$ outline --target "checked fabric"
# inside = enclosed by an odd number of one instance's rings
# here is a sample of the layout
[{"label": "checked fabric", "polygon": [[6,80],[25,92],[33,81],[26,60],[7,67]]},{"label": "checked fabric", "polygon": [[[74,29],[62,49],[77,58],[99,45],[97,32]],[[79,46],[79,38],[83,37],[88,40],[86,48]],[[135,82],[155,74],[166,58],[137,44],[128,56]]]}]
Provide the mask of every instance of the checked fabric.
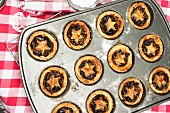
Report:
[{"label": "checked fabric", "polygon": [[[28,25],[43,21],[48,18],[52,16],[54,12],[72,12],[76,11],[69,7],[69,6],[66,1],[67,0],[54,0],[54,2],[37,2],[36,4],[28,3],[22,1],[14,0],[7,0],[6,6],[1,9],[0,12],[0,104],[1,102],[0,107],[2,106],[10,113],[31,113],[33,112],[29,102],[25,93],[20,74],[20,72],[19,68],[14,59],[9,52],[6,47],[6,43],[12,39],[18,36],[19,36],[20,32]],[[144,112],[145,113],[170,113],[170,101],[168,102],[167,102],[152,108]],[[170,0],[156,0],[161,7],[165,15],[169,22],[170,24]],[[18,42],[16,39],[14,42],[10,43],[10,46],[16,45]],[[17,52],[18,52],[17,47],[12,50],[12,52],[17,54]],[[108,0],[105,2],[110,2],[113,0]]]}]

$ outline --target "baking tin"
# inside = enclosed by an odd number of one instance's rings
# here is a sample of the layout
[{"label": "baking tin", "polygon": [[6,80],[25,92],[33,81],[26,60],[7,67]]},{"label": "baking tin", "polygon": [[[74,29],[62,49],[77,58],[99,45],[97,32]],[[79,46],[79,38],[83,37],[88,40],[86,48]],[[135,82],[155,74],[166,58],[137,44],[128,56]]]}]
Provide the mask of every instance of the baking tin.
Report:
[{"label": "baking tin", "polygon": [[[163,12],[158,5],[154,0],[140,0],[147,3],[151,8],[154,13],[152,16],[154,17],[152,24],[148,28],[144,30],[140,30],[136,29],[129,24],[127,16],[127,12],[130,5],[138,0],[121,0],[114,2],[91,9],[86,10],[75,13],[55,19],[50,20],[29,26],[23,30],[20,36],[19,47],[19,63],[21,71],[22,78],[26,93],[33,109],[34,113],[44,113],[51,112],[54,107],[61,102],[66,101],[70,101],[75,103],[82,109],[83,113],[87,113],[85,105],[86,99],[91,92],[96,89],[105,89],[111,93],[114,97],[116,103],[115,112],[116,113],[141,112],[147,109],[164,102],[170,100],[170,94],[164,95],[158,95],[154,93],[149,87],[148,78],[150,73],[155,67],[159,66],[163,66],[170,67],[170,28],[168,23],[164,16]],[[44,95],[41,91],[38,85],[39,76],[43,70],[47,67],[52,65],[57,65],[65,68],[68,72],[70,76],[70,86],[67,92],[62,96],[58,98],[50,98]],[[56,55],[50,60],[46,62],[41,62],[37,61],[30,57],[27,51],[27,40],[30,34],[35,31],[40,29],[44,29],[53,33],[56,35],[59,45],[58,51]],[[92,29],[93,35],[92,41],[89,46],[85,49],[80,51],[76,51],[69,48],[67,46],[64,42],[62,34],[63,30],[67,22],[78,19],[85,21]],[[84,85],[78,81],[75,75],[74,70],[74,66],[77,59],[84,54],[90,54],[94,55],[99,58],[102,62],[104,66],[104,71],[103,75],[101,79],[97,84],[89,86]],[[118,12],[122,16],[125,21],[124,30],[120,37],[114,40],[108,40],[101,37],[97,31],[96,26],[96,20],[99,14],[107,10],[113,10]],[[107,62],[107,54],[110,48],[118,42],[125,44],[129,46],[133,50],[135,57],[135,62],[133,68],[129,72],[122,74],[117,73],[112,70],[109,66]],[[146,94],[144,99],[142,103],[138,106],[133,108],[127,107],[121,102],[118,96],[118,88],[120,84],[124,79],[130,77],[135,77],[141,80],[144,85],[146,90]],[[154,63],[149,63],[143,60],[139,54],[138,49],[138,42],[144,35],[149,33],[153,34],[157,34],[161,37],[164,44],[164,53],[161,59]]]}]

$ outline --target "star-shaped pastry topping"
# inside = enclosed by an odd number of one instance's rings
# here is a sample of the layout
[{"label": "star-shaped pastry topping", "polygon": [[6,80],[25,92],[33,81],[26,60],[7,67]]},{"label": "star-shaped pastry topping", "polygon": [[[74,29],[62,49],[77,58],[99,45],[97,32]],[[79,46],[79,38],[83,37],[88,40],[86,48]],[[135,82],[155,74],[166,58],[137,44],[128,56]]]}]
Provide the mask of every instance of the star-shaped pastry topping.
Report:
[{"label": "star-shaped pastry topping", "polygon": [[46,82],[51,85],[50,86],[51,90],[54,86],[60,87],[59,81],[60,79],[60,77],[56,77],[53,75],[51,75],[49,80]]},{"label": "star-shaped pastry topping", "polygon": [[136,21],[140,20],[143,21],[144,19],[143,18],[144,12],[142,12],[138,9],[132,14],[133,15],[131,16],[136,18]]},{"label": "star-shaped pastry topping", "polygon": [[107,32],[108,31],[111,29],[116,30],[115,26],[116,22],[112,22],[111,18],[109,18],[107,22],[105,24],[107,28]]},{"label": "star-shaped pastry topping", "polygon": [[126,88],[127,92],[124,96],[126,97],[130,97],[133,101],[135,95],[139,92],[135,91],[135,87],[134,86],[130,88]]},{"label": "star-shaped pastry topping", "polygon": [[158,84],[159,87],[161,87],[161,86],[166,84],[166,81],[164,79],[164,75],[162,75],[158,76],[160,75],[156,75],[154,81],[153,82]]},{"label": "star-shaped pastry topping", "polygon": [[96,73],[93,71],[94,65],[91,65],[86,62],[84,67],[81,69],[85,74],[88,78],[89,75]]},{"label": "star-shaped pastry topping", "polygon": [[50,50],[50,49],[47,45],[47,40],[43,41],[36,41],[38,42],[38,46],[34,49],[39,50],[42,52],[42,56],[44,54],[45,50]]},{"label": "star-shaped pastry topping", "polygon": [[116,58],[115,56],[114,60],[119,67],[121,64],[125,64],[125,59],[124,61],[125,55],[121,55],[120,53],[117,53]]},{"label": "star-shaped pastry topping", "polygon": [[159,49],[153,46],[153,42],[148,46],[146,46],[148,56],[149,54],[153,54],[155,57],[156,51],[157,49]]},{"label": "star-shaped pastry topping", "polygon": [[77,31],[73,29],[72,30],[72,35],[71,39],[74,39],[77,44],[79,40],[83,38],[84,38],[81,34],[82,29],[80,29]]},{"label": "star-shaped pastry topping", "polygon": [[107,102],[106,102],[101,99],[96,100],[94,101],[96,105],[95,111],[96,110],[100,109],[100,110],[104,111],[105,106],[107,106]]}]

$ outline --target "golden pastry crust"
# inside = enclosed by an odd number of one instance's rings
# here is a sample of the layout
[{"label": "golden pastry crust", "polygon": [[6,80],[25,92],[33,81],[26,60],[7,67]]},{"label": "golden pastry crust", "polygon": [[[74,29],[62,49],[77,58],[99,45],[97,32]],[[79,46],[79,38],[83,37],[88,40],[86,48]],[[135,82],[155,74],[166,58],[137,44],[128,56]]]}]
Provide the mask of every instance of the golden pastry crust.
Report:
[{"label": "golden pastry crust", "polygon": [[128,11],[128,17],[130,24],[134,27],[138,29],[144,29],[148,27],[151,23],[151,15],[148,9],[146,4],[143,2],[136,2],[134,3],[130,6],[130,7]]},{"label": "golden pastry crust", "polygon": [[133,59],[133,54],[131,50],[128,46],[121,44],[117,44],[113,46],[110,50],[108,54],[108,63],[111,68],[115,71],[119,73],[124,73],[128,71],[132,68],[134,60],[133,62],[134,57]]},{"label": "golden pastry crust", "polygon": [[65,27],[63,31],[63,34],[64,40],[67,46],[72,49],[77,50],[81,50],[88,46],[91,41],[92,37],[92,35],[91,28],[84,22],[80,20],[75,20],[70,22],[65,26]]},{"label": "golden pastry crust", "polygon": [[63,102],[58,105],[53,109],[52,113],[64,113],[62,112],[67,113],[82,113],[81,109],[75,104],[71,102],[66,102],[68,101],[64,102]]},{"label": "golden pastry crust", "polygon": [[90,55],[85,55],[81,57],[76,61],[76,62],[74,70],[75,70],[75,74],[78,80],[82,83],[87,85],[91,85],[97,83],[100,79],[103,73],[103,67],[101,62],[97,57]]},{"label": "golden pastry crust", "polygon": [[119,97],[122,102],[126,105],[128,106],[135,107],[142,101],[144,94],[144,88],[142,83],[139,79],[133,77],[125,79],[120,85],[119,88]]},{"label": "golden pastry crust", "polygon": [[44,70],[43,71],[40,76],[39,80],[39,84],[40,88],[45,95],[49,97],[57,97],[61,95],[65,92],[67,88],[69,83],[68,79],[68,75],[69,76],[67,72],[64,68],[57,66],[52,66],[50,67],[49,67]]},{"label": "golden pastry crust", "polygon": [[163,66],[158,66],[160,67],[156,67],[155,70],[154,68],[150,74],[149,79],[149,84],[151,88],[155,93],[160,94],[165,94],[169,92],[170,90],[170,73],[169,69]]},{"label": "golden pastry crust", "polygon": [[86,104],[87,112],[90,113],[98,113],[96,112],[105,113],[111,113],[113,112],[115,108],[115,104],[112,96],[108,91],[101,89],[97,89],[99,90],[96,90],[89,94],[88,99],[87,97]]},{"label": "golden pastry crust", "polygon": [[102,13],[98,16],[96,25],[97,27],[97,29],[100,35],[105,38],[108,39],[114,39],[118,37],[122,32],[124,27],[124,21],[120,14],[114,11],[106,11]]},{"label": "golden pastry crust", "polygon": [[29,37],[27,43],[27,48],[28,52],[32,58],[34,58],[36,60],[42,61],[46,61],[52,58],[53,58],[56,53],[58,49],[57,39],[54,36],[54,35],[44,30],[40,30],[33,32]]},{"label": "golden pastry crust", "polygon": [[162,57],[164,50],[164,48],[163,43],[161,39],[158,35],[154,34],[149,34],[144,36],[143,36],[140,41],[138,46],[139,52],[142,58],[147,61],[150,62],[154,62],[158,60]]}]

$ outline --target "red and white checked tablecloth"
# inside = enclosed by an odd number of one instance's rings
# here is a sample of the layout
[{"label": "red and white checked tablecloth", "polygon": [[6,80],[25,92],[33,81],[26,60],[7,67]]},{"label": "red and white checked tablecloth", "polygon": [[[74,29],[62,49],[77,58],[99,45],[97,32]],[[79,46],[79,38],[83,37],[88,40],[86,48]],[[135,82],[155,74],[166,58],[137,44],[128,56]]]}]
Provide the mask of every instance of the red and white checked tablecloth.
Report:
[{"label": "red and white checked tablecloth", "polygon": [[[0,11],[0,100],[3,104],[6,110],[11,113],[31,113],[33,112],[29,102],[25,93],[20,74],[20,71],[18,66],[11,55],[8,51],[6,47],[6,42],[9,41],[15,37],[17,37],[25,26],[39,22],[44,20],[48,18],[53,14],[48,12],[55,12],[59,11],[68,12],[73,12],[74,10],[68,6],[66,0],[54,0],[57,2],[53,3],[41,3],[41,5],[36,6],[32,7],[27,4],[26,3],[24,8],[23,6],[23,2],[22,2],[18,4],[17,0],[7,0],[6,6],[1,10]],[[155,107],[149,110],[144,112],[145,113],[152,113],[156,112],[161,113],[170,113],[170,101]],[[170,0],[156,0],[161,7],[165,14],[170,24]],[[35,16],[32,12],[24,12],[24,10],[29,10],[29,8],[36,8],[33,10],[36,10],[44,12],[43,15],[39,16]],[[14,49],[13,52],[17,54],[18,49]],[[16,41],[12,43],[9,45],[14,45],[18,42]],[[19,4],[22,9],[18,8]],[[107,2],[113,1],[111,0],[107,0]]]}]

